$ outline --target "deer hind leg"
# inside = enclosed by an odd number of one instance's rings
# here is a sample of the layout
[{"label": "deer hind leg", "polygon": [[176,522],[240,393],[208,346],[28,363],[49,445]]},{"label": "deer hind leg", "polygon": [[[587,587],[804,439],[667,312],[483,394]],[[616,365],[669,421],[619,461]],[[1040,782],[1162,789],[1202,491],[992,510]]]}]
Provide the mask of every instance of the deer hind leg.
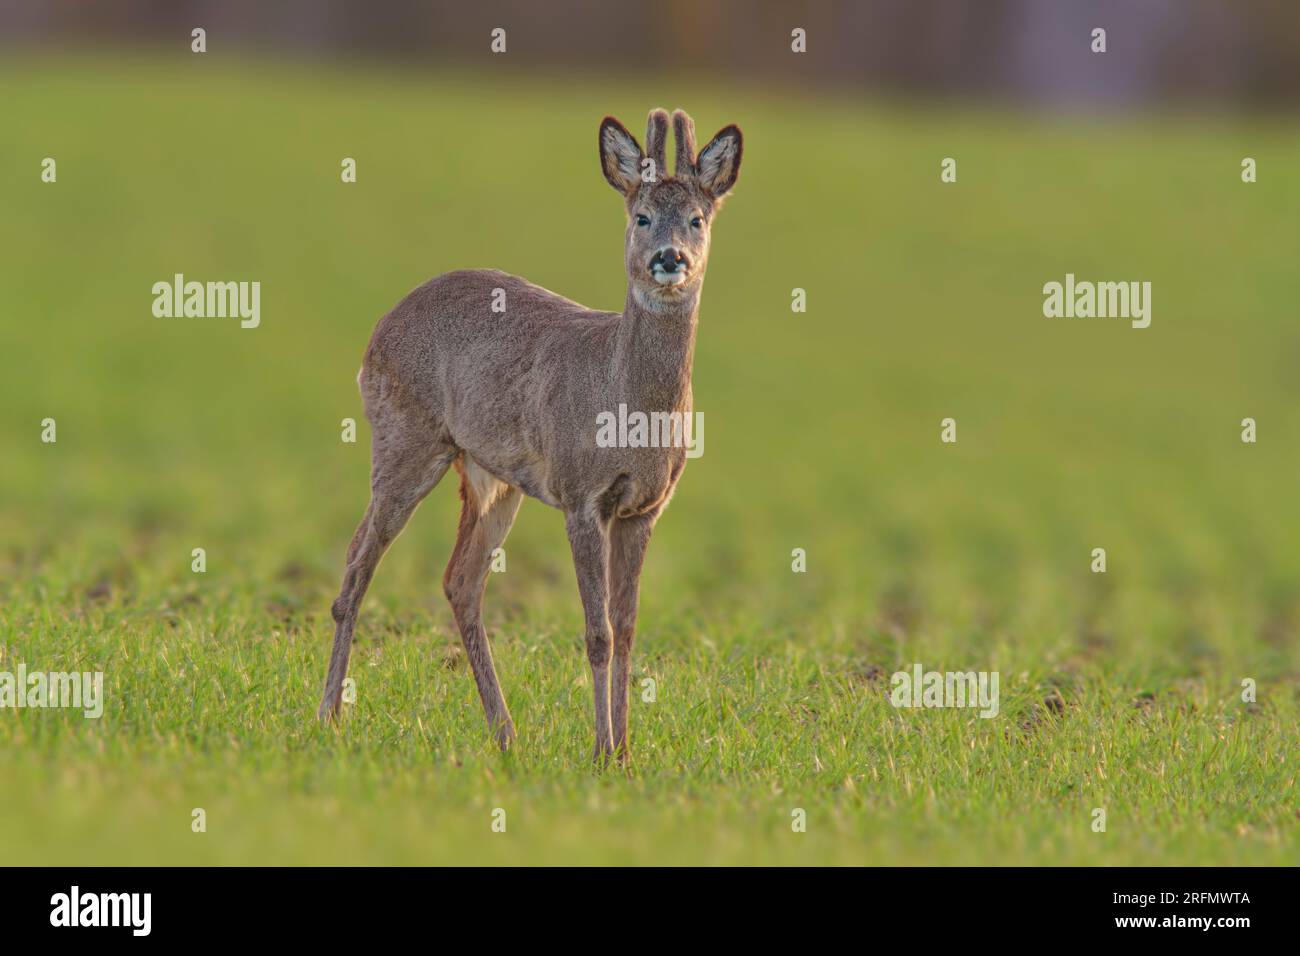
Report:
[{"label": "deer hind leg", "polygon": [[366,512],[353,537],[347,553],[347,563],[340,592],[332,607],[336,628],[332,653],[318,716],[323,721],[334,720],[339,713],[343,683],[346,676],[358,610],[378,563],[389,546],[402,530],[417,506],[445,473],[456,453],[454,448],[423,445],[418,441],[385,441],[377,428],[372,451],[372,497]]},{"label": "deer hind leg", "polygon": [[628,720],[631,653],[635,633],[640,579],[644,558],[658,512],[614,521],[610,531],[609,583],[610,618],[613,634],[613,651],[611,705],[611,719],[614,750],[620,762],[625,764],[629,755]]},{"label": "deer hind leg", "polygon": [[461,475],[462,510],[456,543],[444,576],[444,591],[451,605],[472,670],[488,724],[500,748],[505,751],[516,737],[515,728],[502,693],[495,669],[490,645],[482,620],[482,602],[493,553],[505,541],[523,498],[518,489],[494,478],[467,457],[457,468]]}]

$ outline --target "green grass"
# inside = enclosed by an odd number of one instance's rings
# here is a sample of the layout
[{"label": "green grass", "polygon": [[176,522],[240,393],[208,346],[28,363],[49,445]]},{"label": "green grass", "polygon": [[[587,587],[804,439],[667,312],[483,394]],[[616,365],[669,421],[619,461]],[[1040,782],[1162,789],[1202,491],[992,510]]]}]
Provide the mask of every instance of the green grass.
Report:
[{"label": "green grass", "polygon": [[[108,709],[98,722],[57,710],[0,712],[5,863],[1300,863],[1296,794],[1300,629],[1300,386],[1296,374],[1294,227],[1300,216],[1294,125],[1265,119],[1029,119],[991,112],[925,112],[656,80],[607,82],[234,64],[209,57],[8,59],[0,68],[4,283],[0,288],[0,669],[105,670]],[[339,732],[314,723],[343,551],[366,502],[368,442],[341,443],[339,420],[361,414],[353,378],[373,322],[411,287],[452,267],[498,266],[598,308],[622,303],[621,206],[596,168],[595,127],[606,112],[636,127],[651,105],[691,109],[704,136],[734,120],[747,135],[741,183],[717,225],[696,361],[696,404],[707,420],[705,456],[691,463],[650,547],[634,676],[656,680],[657,701],[632,703],[633,773],[591,773],[589,691],[578,600],[559,514],[530,501],[507,544],[509,570],[490,579],[486,613],[502,683],[522,736],[510,755],[494,751],[439,587],[458,508],[451,480],[432,494],[382,564],[363,611],[352,669],[360,695]],[[890,707],[887,674],[917,661],[934,670],[999,670],[1001,716]],[[151,285],[173,275],[262,281],[262,325],[151,317]],[[1153,282],[1153,324],[1043,318],[1041,286],[1064,276]],[[958,184],[939,184],[941,157],[958,158]],[[341,157],[358,159],[359,183],[339,183]],[[1259,160],[1259,183],[1238,181],[1243,155]],[[939,443],[939,420],[958,419],[958,444]],[[1258,419],[1259,444],[1239,442],[1243,417]],[[58,184],[39,182],[42,157],[57,158]],[[1108,573],[1089,573],[1092,548],[1108,549]],[[807,289],[809,312],[790,313],[791,288]],[[39,442],[44,417],[58,420],[58,443]],[[189,571],[193,547],[207,549],[208,573]],[[790,572],[794,547],[808,550],[808,573]],[[190,832],[193,807],[207,810],[207,833]],[[792,809],[807,810],[807,833],[791,832]],[[1245,677],[1258,681],[1257,703],[1239,699]],[[1107,832],[1091,831],[1095,807],[1107,809]],[[506,810],[507,832],[491,832],[493,809]]]}]

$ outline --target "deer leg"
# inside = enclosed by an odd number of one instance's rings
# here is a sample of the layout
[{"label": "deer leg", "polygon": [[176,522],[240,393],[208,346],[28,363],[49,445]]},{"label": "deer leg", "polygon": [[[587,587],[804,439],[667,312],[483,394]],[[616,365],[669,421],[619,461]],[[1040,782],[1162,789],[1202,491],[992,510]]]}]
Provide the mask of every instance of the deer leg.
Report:
[{"label": "deer leg", "polygon": [[634,638],[638,603],[639,583],[644,557],[658,512],[631,518],[614,520],[610,530],[609,584],[610,616],[613,633],[613,650],[611,708],[613,746],[620,762],[625,763],[629,756],[628,721],[631,651]]},{"label": "deer leg", "polygon": [[586,650],[592,673],[596,736],[592,762],[602,764],[613,752],[609,687],[611,640],[611,631],[608,613],[608,571],[609,539],[608,522],[585,510],[566,513],[566,527],[574,560],[578,587],[584,608]]},{"label": "deer leg", "polygon": [[378,451],[372,472],[372,498],[366,513],[356,531],[348,550],[348,559],[339,596],[332,605],[332,615],[336,623],[334,643],[318,718],[325,722],[337,718],[340,708],[343,682],[346,676],[358,610],[378,563],[389,546],[401,531],[418,504],[437,483],[450,465],[454,452],[415,456],[391,461],[378,457]]},{"label": "deer leg", "polygon": [[373,512],[373,503],[369,503],[362,519],[355,532],[347,550],[345,560],[345,567],[352,563],[370,526],[371,519]]},{"label": "deer leg", "polygon": [[462,473],[461,492],[463,504],[457,540],[444,576],[444,591],[451,605],[472,670],[488,724],[502,751],[506,750],[515,737],[515,728],[502,693],[494,666],[490,644],[482,620],[482,602],[493,553],[505,540],[522,500],[520,490],[494,480],[484,481],[481,472],[472,480]]}]

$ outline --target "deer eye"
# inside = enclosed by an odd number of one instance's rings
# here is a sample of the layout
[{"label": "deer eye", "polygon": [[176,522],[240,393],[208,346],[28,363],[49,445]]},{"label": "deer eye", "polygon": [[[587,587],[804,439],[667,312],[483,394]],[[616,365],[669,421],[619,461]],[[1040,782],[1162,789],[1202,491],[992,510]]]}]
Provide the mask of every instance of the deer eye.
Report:
[{"label": "deer eye", "polygon": [[636,217],[636,225],[642,227],[650,225],[650,219],[646,216],[642,214],[638,214]]},{"label": "deer eye", "polygon": [[702,217],[698,216],[693,216],[690,221],[690,227],[697,229],[702,228],[703,222]]}]

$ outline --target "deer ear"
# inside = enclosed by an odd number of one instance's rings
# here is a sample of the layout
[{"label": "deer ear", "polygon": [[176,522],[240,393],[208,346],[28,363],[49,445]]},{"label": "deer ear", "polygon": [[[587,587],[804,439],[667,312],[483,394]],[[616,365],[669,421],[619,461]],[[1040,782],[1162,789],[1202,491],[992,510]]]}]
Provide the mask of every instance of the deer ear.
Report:
[{"label": "deer ear", "polygon": [[641,184],[640,167],[643,156],[641,148],[635,139],[620,122],[608,116],[602,121],[599,132],[599,145],[601,165],[605,177],[615,189],[629,197]]},{"label": "deer ear", "polygon": [[701,151],[696,162],[698,184],[715,199],[720,198],[732,188],[738,176],[743,150],[743,141],[740,129],[734,125],[729,125],[717,133],[713,139]]}]

